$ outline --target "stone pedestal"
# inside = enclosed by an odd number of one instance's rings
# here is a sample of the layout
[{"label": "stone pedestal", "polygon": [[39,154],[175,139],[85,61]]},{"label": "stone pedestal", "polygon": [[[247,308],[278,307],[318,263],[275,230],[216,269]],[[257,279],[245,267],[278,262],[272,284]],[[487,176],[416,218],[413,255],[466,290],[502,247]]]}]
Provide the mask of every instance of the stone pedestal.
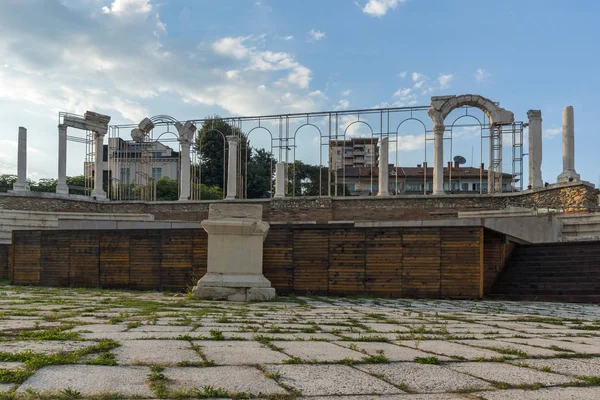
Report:
[{"label": "stone pedestal", "polygon": [[237,190],[237,158],[238,146],[240,141],[239,137],[232,135],[227,137],[229,151],[228,156],[228,164],[226,200],[233,200],[236,198]]},{"label": "stone pedestal", "polygon": [[27,157],[27,129],[23,127],[19,127],[18,140],[18,180],[14,183],[13,187],[13,191],[29,191],[30,189],[26,179]]},{"label": "stone pedestal", "polygon": [[574,180],[576,181],[580,180],[580,175],[575,170],[574,131],[574,112],[572,106],[568,106],[563,109],[562,132],[562,144],[563,166],[563,171],[557,178],[558,183],[567,183]]},{"label": "stone pedestal", "polygon": [[193,298],[202,299],[237,301],[256,301],[273,299],[276,293],[269,280],[264,277],[262,264],[263,254],[263,243],[269,229],[269,224],[262,221],[262,205],[210,204],[209,219],[202,221],[202,226],[208,234],[208,265],[207,274],[201,278],[193,289]]}]

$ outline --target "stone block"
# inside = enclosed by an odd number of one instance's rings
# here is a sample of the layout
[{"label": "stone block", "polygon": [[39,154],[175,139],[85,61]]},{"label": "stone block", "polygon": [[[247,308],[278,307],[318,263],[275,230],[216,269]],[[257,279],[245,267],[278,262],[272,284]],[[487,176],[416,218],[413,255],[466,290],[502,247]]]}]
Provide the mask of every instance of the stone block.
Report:
[{"label": "stone block", "polygon": [[212,220],[235,219],[245,219],[262,220],[262,212],[263,208],[262,205],[238,204],[210,204],[209,211],[209,219]]}]

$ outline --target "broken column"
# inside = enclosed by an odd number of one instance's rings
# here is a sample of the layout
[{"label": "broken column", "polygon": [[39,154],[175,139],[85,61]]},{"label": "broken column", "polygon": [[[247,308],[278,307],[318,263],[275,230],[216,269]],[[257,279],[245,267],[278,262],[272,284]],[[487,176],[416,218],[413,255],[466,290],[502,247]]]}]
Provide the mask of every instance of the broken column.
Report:
[{"label": "broken column", "polygon": [[443,178],[444,174],[443,163],[443,137],[445,129],[444,125],[440,123],[435,123],[433,127],[434,139],[434,160],[433,183],[433,195],[444,195],[445,193],[443,186]]},{"label": "broken column", "polygon": [[19,127],[18,142],[18,174],[17,172],[18,179],[13,186],[13,191],[29,191],[29,186],[26,179],[27,161],[27,129],[23,127]]},{"label": "broken column", "polygon": [[278,162],[276,165],[276,170],[275,193],[275,198],[281,198],[285,197],[285,164],[282,162]]},{"label": "broken column", "polygon": [[542,158],[542,121],[541,110],[529,110],[527,114],[529,122],[529,146],[528,150],[529,156],[529,186],[534,189],[541,188],[543,187],[543,183],[541,170]]},{"label": "broken column", "polygon": [[580,175],[576,173],[575,169],[574,150],[574,112],[572,106],[566,106],[563,111],[562,129],[563,171],[557,178],[558,183],[567,183],[567,182],[580,179]]},{"label": "broken column", "polygon": [[226,200],[233,200],[236,198],[237,188],[237,155],[238,145],[240,141],[239,137],[232,135],[227,136],[229,150],[228,163],[228,176],[227,183]]},{"label": "broken column", "polygon": [[69,194],[69,190],[66,181],[67,148],[67,126],[63,124],[58,126],[59,137],[58,150],[58,178],[56,190],[56,194]]},{"label": "broken column", "polygon": [[378,196],[389,196],[388,184],[389,180],[389,173],[388,169],[389,157],[389,139],[387,137],[380,140],[379,163],[378,193]]},{"label": "broken column", "polygon": [[209,208],[209,218],[201,223],[208,235],[208,262],[207,273],[201,278],[193,289],[193,298],[218,300],[239,301],[268,300],[275,296],[275,289],[271,287],[271,282],[263,276],[263,243],[269,229],[269,224],[262,221],[262,205],[211,204]]}]

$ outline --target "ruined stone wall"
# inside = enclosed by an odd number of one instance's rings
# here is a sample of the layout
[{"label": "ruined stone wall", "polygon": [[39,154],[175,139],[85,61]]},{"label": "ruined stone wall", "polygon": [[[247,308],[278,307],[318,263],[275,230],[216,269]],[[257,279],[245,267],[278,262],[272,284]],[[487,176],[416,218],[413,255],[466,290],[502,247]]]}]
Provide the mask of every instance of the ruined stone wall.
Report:
[{"label": "ruined stone wall", "polygon": [[[274,200],[240,200],[235,203],[259,204],[263,205],[263,220],[271,222],[289,222],[312,221],[322,222],[337,221],[427,220],[456,217],[459,211],[500,210],[512,207],[551,207],[565,209],[565,212],[585,212],[591,207],[597,207],[598,199],[596,190],[590,184],[575,183],[567,185],[552,187],[532,192],[485,195],[449,195],[437,197],[429,196],[398,196],[386,198],[370,197],[324,198],[307,197],[289,198]],[[155,203],[137,202],[109,202],[101,203],[85,199],[62,199],[49,196],[18,196],[11,194],[1,194],[0,199],[0,209],[58,212],[123,213],[153,214],[156,220],[169,220],[200,221],[207,218],[210,201],[186,202],[159,202]]]}]

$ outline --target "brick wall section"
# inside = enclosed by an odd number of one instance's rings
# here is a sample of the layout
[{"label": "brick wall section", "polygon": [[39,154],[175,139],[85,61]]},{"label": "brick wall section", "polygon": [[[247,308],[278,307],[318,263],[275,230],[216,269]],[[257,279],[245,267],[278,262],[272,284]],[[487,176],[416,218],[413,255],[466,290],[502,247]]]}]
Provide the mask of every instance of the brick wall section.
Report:
[{"label": "brick wall section", "polygon": [[[455,217],[459,211],[500,210],[509,207],[553,207],[564,208],[566,212],[585,212],[585,207],[597,207],[598,198],[596,191],[591,185],[578,183],[526,193],[494,195],[449,195],[441,197],[423,196],[400,196],[389,198],[366,197],[330,198],[299,197],[276,200],[240,200],[235,203],[263,204],[263,220],[271,222],[289,222],[312,221],[322,222],[335,221],[423,220]],[[133,202],[124,203],[116,202],[99,203],[94,201],[73,199],[59,199],[50,197],[18,196],[3,194],[0,198],[0,209],[59,212],[136,213],[154,215],[156,220],[171,220],[200,221],[207,218],[210,201],[194,202],[159,202],[155,203]]]}]

